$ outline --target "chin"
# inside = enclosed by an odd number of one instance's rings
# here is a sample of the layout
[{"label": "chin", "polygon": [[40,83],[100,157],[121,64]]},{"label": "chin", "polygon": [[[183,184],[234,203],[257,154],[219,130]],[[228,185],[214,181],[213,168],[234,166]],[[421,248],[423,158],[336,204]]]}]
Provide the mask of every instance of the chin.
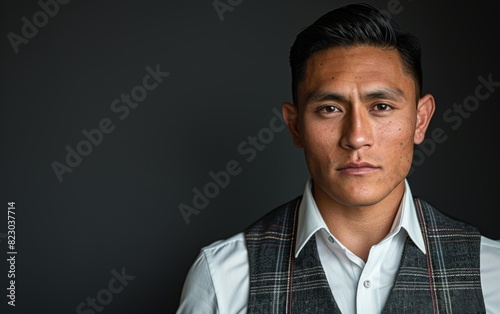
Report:
[{"label": "chin", "polygon": [[348,193],[342,194],[332,195],[332,198],[337,202],[344,205],[349,206],[370,206],[379,203],[383,198],[377,193],[371,193],[364,191],[358,193],[355,191],[349,190]]},{"label": "chin", "polygon": [[324,192],[334,201],[344,205],[351,206],[367,206],[375,204],[382,200],[384,195],[383,194],[379,187],[378,187],[372,183],[367,183],[363,184],[359,182],[354,183],[350,182],[346,182],[340,181],[340,184],[330,185],[324,186]]}]

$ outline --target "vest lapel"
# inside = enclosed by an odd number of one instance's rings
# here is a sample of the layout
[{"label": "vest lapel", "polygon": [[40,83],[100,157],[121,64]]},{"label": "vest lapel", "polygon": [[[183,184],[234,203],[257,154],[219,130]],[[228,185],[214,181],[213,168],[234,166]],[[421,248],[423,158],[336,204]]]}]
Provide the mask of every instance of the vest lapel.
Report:
[{"label": "vest lapel", "polygon": [[293,313],[309,313],[313,314],[320,313],[329,313],[334,314],[341,313],[335,301],[319,258],[315,238],[313,235],[295,260],[293,274],[293,294],[291,295],[293,302]]},{"label": "vest lapel", "polygon": [[382,313],[485,313],[485,308],[480,281],[480,233],[472,226],[446,216],[422,200],[415,199],[415,205],[425,244],[427,254],[423,254],[409,237],[406,241],[400,267],[393,288]]},{"label": "vest lapel", "polygon": [[296,224],[301,197],[278,208],[247,229],[245,234],[249,256],[250,276],[250,291],[248,309],[249,314],[291,313],[318,314],[322,313],[339,314],[340,312],[329,287],[327,279],[321,264],[317,250],[315,238],[311,237],[295,260],[294,256]]}]

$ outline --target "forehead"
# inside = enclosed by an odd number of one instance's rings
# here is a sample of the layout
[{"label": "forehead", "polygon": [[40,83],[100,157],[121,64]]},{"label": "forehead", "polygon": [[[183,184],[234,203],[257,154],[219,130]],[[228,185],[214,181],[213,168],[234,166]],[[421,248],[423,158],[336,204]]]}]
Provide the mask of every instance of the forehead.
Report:
[{"label": "forehead", "polygon": [[327,49],[314,54],[307,60],[305,75],[298,87],[298,91],[299,101],[311,93],[334,90],[335,92],[348,93],[353,91],[364,92],[371,89],[388,88],[402,90],[407,99],[413,99],[415,92],[415,84],[413,78],[404,69],[400,56],[396,49],[390,49],[368,46],[356,46],[354,47],[336,47]]}]

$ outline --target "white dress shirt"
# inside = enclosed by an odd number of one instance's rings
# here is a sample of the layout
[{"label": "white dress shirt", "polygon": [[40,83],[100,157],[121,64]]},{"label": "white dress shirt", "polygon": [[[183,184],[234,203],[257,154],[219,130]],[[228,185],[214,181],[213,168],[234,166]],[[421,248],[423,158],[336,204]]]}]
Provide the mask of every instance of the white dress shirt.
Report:
[{"label": "white dress shirt", "polygon": [[[393,285],[399,266],[405,240],[408,235],[420,250],[425,253],[425,245],[416,213],[410,188],[406,180],[404,196],[390,232],[383,240],[371,248],[366,263],[343,245],[331,234],[319,211],[312,195],[312,180],[308,179],[299,209],[295,255],[296,257],[310,237],[315,236],[317,243],[319,257],[335,300],[341,312],[345,314],[366,313],[381,313]],[[246,313],[249,294],[249,265],[244,233],[241,232],[225,240],[217,241],[203,248],[189,271],[185,281],[177,314],[197,314],[214,313],[229,314]],[[493,240],[482,236],[481,240],[480,255],[480,268],[482,287],[487,314],[500,314],[500,240]]]}]

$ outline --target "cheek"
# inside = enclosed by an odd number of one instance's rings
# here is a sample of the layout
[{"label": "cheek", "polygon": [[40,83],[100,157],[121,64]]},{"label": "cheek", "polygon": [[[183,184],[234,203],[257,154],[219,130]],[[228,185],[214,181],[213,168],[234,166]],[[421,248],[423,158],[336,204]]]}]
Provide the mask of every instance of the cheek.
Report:
[{"label": "cheek", "polygon": [[410,130],[404,130],[399,136],[394,144],[395,150],[395,157],[397,156],[399,164],[403,166],[402,170],[407,171],[411,165],[412,160],[413,156],[413,132]]},{"label": "cheek", "polygon": [[308,143],[311,148],[316,147],[319,149],[331,149],[334,144],[337,137],[337,131],[328,123],[315,122],[317,123],[309,123],[308,126],[303,128],[304,132],[302,132],[303,136],[303,140]]},{"label": "cheek", "polygon": [[397,155],[400,163],[406,166],[410,166],[412,161],[413,151],[413,143],[412,141],[407,139],[408,140],[403,140],[399,143],[400,148]]},{"label": "cheek", "polygon": [[409,126],[411,122],[409,121],[405,124],[398,125],[395,129],[391,130],[391,134],[387,140],[387,145],[391,145],[390,146],[392,153],[392,157],[394,160],[395,164],[398,164],[403,167],[404,171],[411,165],[413,153],[413,136],[414,132]]},{"label": "cheek", "polygon": [[307,158],[311,161],[327,160],[333,152],[333,148],[335,147],[335,131],[323,124],[319,123],[309,123],[307,128],[303,128],[302,138],[304,145],[304,151]]}]

